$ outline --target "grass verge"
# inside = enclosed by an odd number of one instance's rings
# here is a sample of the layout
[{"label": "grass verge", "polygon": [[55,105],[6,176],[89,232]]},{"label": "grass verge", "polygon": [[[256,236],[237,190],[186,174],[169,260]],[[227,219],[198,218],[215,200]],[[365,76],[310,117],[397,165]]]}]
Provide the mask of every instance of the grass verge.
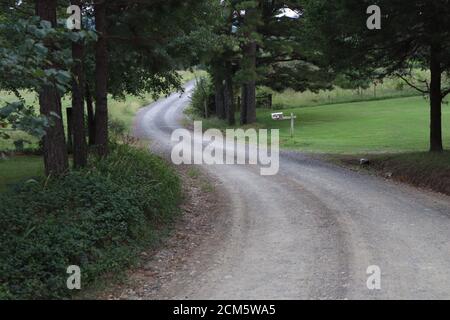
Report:
[{"label": "grass verge", "polygon": [[[450,151],[442,153],[432,153],[426,152],[404,153],[393,154],[363,155],[356,156],[348,155],[330,155],[327,158],[336,163],[350,168],[354,170],[362,170],[371,172],[383,177],[410,184],[419,187],[450,195]],[[360,158],[365,158],[369,160],[368,165],[361,166],[359,162]]]}]

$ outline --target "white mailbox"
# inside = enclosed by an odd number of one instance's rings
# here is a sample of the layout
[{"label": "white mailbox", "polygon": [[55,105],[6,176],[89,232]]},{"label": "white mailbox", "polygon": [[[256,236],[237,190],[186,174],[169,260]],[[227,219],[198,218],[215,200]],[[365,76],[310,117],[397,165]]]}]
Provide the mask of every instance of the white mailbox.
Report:
[{"label": "white mailbox", "polygon": [[280,113],[272,113],[272,119],[275,120],[283,120],[284,116],[282,112]]}]

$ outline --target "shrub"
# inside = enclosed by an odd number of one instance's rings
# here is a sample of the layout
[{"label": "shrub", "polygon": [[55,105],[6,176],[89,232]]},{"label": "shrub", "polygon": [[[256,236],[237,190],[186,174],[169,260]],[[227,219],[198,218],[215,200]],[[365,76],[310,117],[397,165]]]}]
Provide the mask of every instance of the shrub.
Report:
[{"label": "shrub", "polygon": [[[210,115],[215,112],[214,107],[214,90],[211,83],[210,79],[207,77],[201,77],[198,81],[197,85],[192,95],[191,102],[191,112],[198,116],[205,117]],[[208,114],[206,114],[205,109],[205,102],[206,104]]]},{"label": "shrub", "polygon": [[111,137],[113,141],[115,141],[124,136],[127,132],[127,127],[124,121],[117,119],[110,119],[108,122],[108,126]]},{"label": "shrub", "polygon": [[111,177],[111,179],[123,186],[128,188],[139,200],[138,205],[148,218],[167,221],[173,217],[173,212],[177,210],[179,197],[181,190],[180,182],[178,176],[171,170],[167,170],[167,164],[159,158],[155,156],[149,156],[148,152],[137,149],[133,149],[126,145],[117,145],[111,155],[105,159],[97,159],[94,163],[93,167],[103,175]]},{"label": "shrub", "polygon": [[81,267],[83,288],[94,282],[98,277],[106,273],[119,271],[134,262],[139,251],[150,243],[154,236],[157,221],[170,221],[177,211],[180,194],[180,187],[178,179],[162,160],[143,151],[135,150],[127,146],[113,147],[110,157],[104,161],[96,160],[91,168],[82,171],[72,172],[61,178],[24,184],[0,195],[0,244],[0,299],[49,299],[70,298],[72,293],[66,287],[67,274],[66,270],[69,265],[77,265]]}]

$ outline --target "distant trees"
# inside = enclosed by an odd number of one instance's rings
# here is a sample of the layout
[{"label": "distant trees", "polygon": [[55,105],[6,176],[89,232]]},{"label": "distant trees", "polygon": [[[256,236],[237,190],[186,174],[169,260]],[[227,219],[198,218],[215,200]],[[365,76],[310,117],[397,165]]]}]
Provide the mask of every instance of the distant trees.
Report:
[{"label": "distant trees", "polygon": [[[231,90],[226,87],[226,77],[231,82],[235,92],[240,94],[240,124],[250,124],[256,122],[256,88],[260,85],[266,86],[279,91],[290,88],[300,91],[309,89],[316,90],[330,87],[330,74],[327,69],[323,69],[318,66],[319,58],[314,51],[309,49],[308,36],[303,27],[303,1],[278,1],[256,0],[252,1],[234,0],[222,1],[217,11],[217,22],[212,29],[213,35],[209,44],[209,53],[203,61],[208,65],[215,84],[215,91],[216,113],[219,118],[225,118],[226,114],[230,125],[235,122],[226,104],[224,113],[223,102],[224,92],[230,96]],[[234,106],[229,104],[230,109]]]},{"label": "distant trees", "polygon": [[205,64],[213,79],[214,89],[215,112],[218,118],[227,121],[229,125],[234,125],[236,120],[235,117],[236,104],[235,99],[235,83],[234,78],[239,65],[239,43],[235,35],[236,30],[235,11],[229,6],[227,1],[221,2],[210,1],[209,4],[210,15],[208,19],[209,24],[204,25],[201,29],[191,34],[190,42],[198,58],[198,62]]},{"label": "distant trees", "polygon": [[[428,97],[430,102],[430,151],[439,152],[443,151],[441,107],[443,99],[450,93],[450,85],[446,84],[450,70],[450,3],[446,0],[427,1],[423,0],[380,0],[375,2],[381,9],[382,17],[381,30],[369,30],[366,25],[366,21],[369,17],[366,13],[367,9],[375,1],[359,0],[341,0],[332,2],[323,0],[305,0],[306,19],[310,29],[318,41],[313,42],[316,49],[329,59],[330,65],[336,72],[353,73],[358,72],[362,75],[377,75],[381,78],[391,74],[401,78],[409,85]],[[430,73],[429,79],[420,79],[414,78],[414,72],[418,68]]]}]

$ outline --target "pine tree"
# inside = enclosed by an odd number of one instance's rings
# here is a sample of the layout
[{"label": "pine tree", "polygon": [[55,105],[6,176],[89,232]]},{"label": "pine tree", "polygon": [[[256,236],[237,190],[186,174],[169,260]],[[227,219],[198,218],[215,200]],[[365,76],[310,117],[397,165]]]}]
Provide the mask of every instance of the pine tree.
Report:
[{"label": "pine tree", "polygon": [[[40,112],[50,120],[50,125],[46,129],[46,133],[43,139],[43,148],[45,171],[47,175],[60,175],[67,171],[68,167],[68,159],[67,150],[62,119],[61,102],[61,98],[57,88],[51,84],[47,84],[38,92],[39,96]],[[57,0],[36,0],[36,14],[41,20],[49,22],[53,27],[57,24]],[[51,52],[53,44],[50,42],[45,43]],[[54,65],[48,65],[49,69],[54,67]]]}]

